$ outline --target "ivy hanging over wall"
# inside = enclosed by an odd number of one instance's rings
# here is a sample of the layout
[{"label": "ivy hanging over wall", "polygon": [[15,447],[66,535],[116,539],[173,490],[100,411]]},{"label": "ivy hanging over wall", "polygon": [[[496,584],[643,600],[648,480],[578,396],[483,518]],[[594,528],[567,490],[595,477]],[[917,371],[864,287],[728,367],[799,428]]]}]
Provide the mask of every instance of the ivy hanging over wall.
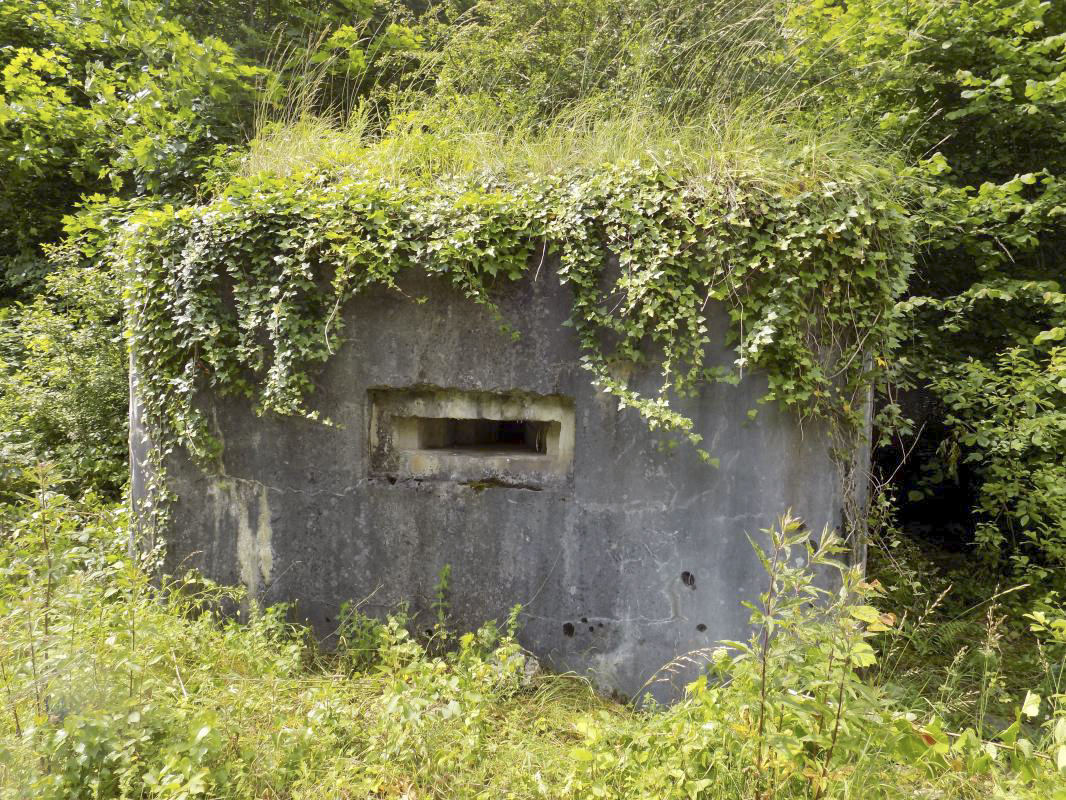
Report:
[{"label": "ivy hanging over wall", "polygon": [[[193,399],[203,390],[248,396],[260,412],[307,415],[312,370],[336,351],[343,335],[344,303],[373,284],[392,288],[404,269],[419,268],[447,279],[469,299],[495,310],[494,292],[548,262],[573,289],[572,318],[593,383],[642,415],[649,425],[701,444],[690,420],[671,407],[671,397],[689,395],[707,380],[737,380],[745,370],[758,369],[768,377],[767,401],[850,428],[859,419],[856,399],[871,379],[871,369],[895,338],[893,308],[910,267],[912,238],[904,209],[860,182],[823,180],[772,192],[741,175],[713,189],[668,166],[627,163],[586,171],[513,180],[471,179],[406,184],[367,173],[311,173],[295,178],[247,178],[204,206],[148,211],[132,221],[118,253],[129,275],[128,318],[143,423],[159,449],[182,445],[201,458],[214,456],[214,441]],[[726,308],[737,359],[731,371],[705,364],[709,315]],[[656,395],[639,394],[616,377],[615,363],[654,361],[663,378]]]}]

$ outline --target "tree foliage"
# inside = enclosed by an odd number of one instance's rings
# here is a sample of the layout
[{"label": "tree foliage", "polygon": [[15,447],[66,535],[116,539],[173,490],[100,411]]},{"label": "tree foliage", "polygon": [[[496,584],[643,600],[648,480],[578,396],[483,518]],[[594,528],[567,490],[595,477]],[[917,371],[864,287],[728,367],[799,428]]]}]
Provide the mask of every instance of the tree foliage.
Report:
[{"label": "tree foliage", "polygon": [[[901,2],[816,0],[795,5],[790,21],[797,33],[797,56],[812,72],[816,104],[862,113],[886,140],[907,151],[927,186],[915,216],[924,227],[925,248],[901,311],[910,334],[898,363],[897,383],[930,393],[938,405],[926,422],[904,489],[934,505],[945,484],[958,478],[961,463],[972,476],[975,520],[971,539],[997,570],[1013,564],[1024,577],[1039,580],[1061,573],[1066,542],[1066,508],[1059,487],[1066,485],[1061,432],[1066,425],[1066,382],[1062,347],[1066,316],[1060,285],[1066,262],[1066,6],[1045,0],[977,0],[957,3],[932,0]],[[897,403],[888,403],[890,416],[902,410]]]},{"label": "tree foliage", "polygon": [[42,0],[11,0],[0,6],[0,249],[1,286],[7,294],[38,281],[48,267],[39,245],[60,239],[63,216],[72,213],[87,194],[101,192],[126,197],[150,194],[192,193],[219,146],[239,141],[243,124],[248,126],[260,70],[241,61],[229,46],[216,39],[198,39],[146,0],[91,2],[46,2]]}]

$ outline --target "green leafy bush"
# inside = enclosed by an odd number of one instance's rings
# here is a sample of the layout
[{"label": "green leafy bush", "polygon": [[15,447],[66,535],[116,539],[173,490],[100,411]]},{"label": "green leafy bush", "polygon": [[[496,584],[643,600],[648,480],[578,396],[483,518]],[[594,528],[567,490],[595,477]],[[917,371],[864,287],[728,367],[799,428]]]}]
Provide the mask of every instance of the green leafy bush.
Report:
[{"label": "green leafy bush", "polygon": [[[306,630],[285,623],[286,610],[249,607],[240,591],[215,587],[196,578],[154,586],[148,577],[152,565],[129,558],[126,510],[102,505],[90,495],[77,502],[48,488],[51,477],[46,470],[30,477],[38,486],[23,504],[0,508],[4,528],[0,549],[0,668],[3,712],[0,716],[0,795],[16,798],[230,798],[400,795],[405,791],[465,791],[479,782],[534,784],[519,766],[553,748],[551,738],[564,732],[574,697],[585,707],[600,704],[582,683],[564,679],[531,686],[524,655],[509,633],[501,634],[494,625],[458,638],[455,650],[434,657],[396,620],[359,623],[374,642],[375,655],[318,652]],[[219,613],[243,603],[245,622]],[[545,770],[550,775],[567,769],[565,758]],[[534,723],[542,712],[555,718]]]},{"label": "green leafy bush", "polygon": [[[749,642],[724,643],[720,648],[688,654],[680,662],[708,662],[713,679],[692,683],[687,699],[672,708],[648,714],[639,729],[608,715],[591,715],[578,724],[585,741],[571,753],[578,763],[573,785],[578,796],[692,798],[746,797],[775,798],[978,796],[989,790],[1002,797],[1059,797],[1066,787],[1063,710],[1056,704],[1050,714],[1042,711],[1040,697],[1028,691],[1013,723],[995,737],[983,740],[973,727],[954,732],[945,725],[936,706],[920,711],[913,697],[897,698],[884,674],[877,671],[879,644],[892,650],[897,639],[909,636],[894,616],[867,603],[878,600],[881,590],[832,559],[840,544],[826,532],[816,544],[797,520],[786,517],[769,535],[769,550],[758,550],[768,574],[767,588],[752,611],[753,636]],[[835,589],[826,589],[826,569],[834,577]],[[1041,727],[1028,724],[1039,717]]]},{"label": "green leafy bush", "polygon": [[56,262],[62,264],[46,278],[48,293],[0,309],[0,498],[11,500],[14,492],[25,491],[25,472],[39,462],[52,462],[68,481],[67,489],[75,494],[90,489],[115,499],[127,481],[127,427],[128,389],[126,345],[119,322],[122,312],[121,283],[114,275],[81,266],[80,261],[60,257],[68,251],[56,251]]},{"label": "green leafy bush", "polygon": [[1056,346],[1041,358],[1025,348],[1009,348],[991,366],[971,358],[938,376],[933,383],[944,404],[950,437],[942,443],[943,462],[952,470],[960,463],[977,465],[982,477],[975,506],[979,519],[974,537],[979,549],[995,564],[1001,559],[1011,564],[1017,574],[1045,585],[1058,585],[1066,562],[1066,467],[1061,456],[1066,452],[1066,350]]}]

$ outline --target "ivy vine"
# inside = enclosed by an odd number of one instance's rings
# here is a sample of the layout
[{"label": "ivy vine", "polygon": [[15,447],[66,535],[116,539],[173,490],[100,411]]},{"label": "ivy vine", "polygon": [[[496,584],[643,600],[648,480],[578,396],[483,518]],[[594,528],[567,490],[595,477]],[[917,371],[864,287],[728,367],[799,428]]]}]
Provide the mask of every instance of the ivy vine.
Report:
[{"label": "ivy vine", "polygon": [[[260,412],[307,415],[312,371],[335,352],[343,335],[344,303],[373,284],[393,288],[402,269],[420,268],[445,278],[471,300],[496,311],[493,292],[549,261],[573,291],[572,321],[593,383],[642,415],[649,425],[701,445],[691,421],[671,406],[671,397],[689,395],[709,380],[735,381],[747,370],[758,369],[769,379],[765,400],[848,427],[857,421],[856,398],[896,336],[893,309],[911,265],[912,236],[905,209],[859,180],[815,181],[769,192],[752,176],[738,176],[714,189],[669,166],[625,163],[590,171],[508,180],[486,178],[403,184],[363,172],[238,181],[205,206],[147,211],[132,220],[118,252],[128,272],[128,320],[143,422],[157,446],[165,450],[179,443],[201,458],[217,455],[205,419],[193,400],[203,390],[248,396]],[[705,364],[709,316],[726,308],[737,359],[730,370]],[[656,365],[663,379],[658,394],[636,393],[612,368],[621,361]]]}]

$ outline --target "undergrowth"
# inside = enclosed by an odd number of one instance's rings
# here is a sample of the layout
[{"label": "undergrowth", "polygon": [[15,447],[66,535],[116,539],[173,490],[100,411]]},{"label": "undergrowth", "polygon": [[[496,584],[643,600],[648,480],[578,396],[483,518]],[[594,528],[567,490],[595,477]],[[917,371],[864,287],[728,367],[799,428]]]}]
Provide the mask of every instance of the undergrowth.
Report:
[{"label": "undergrowth", "polygon": [[[1066,723],[1057,682],[1043,699],[1034,690],[1018,697],[1014,717],[983,733],[940,704],[921,705],[891,692],[893,676],[878,668],[912,631],[883,606],[882,591],[834,561],[839,545],[827,534],[816,545],[797,520],[786,516],[765,538],[766,589],[752,610],[753,638],[682,657],[707,664],[708,679],[693,683],[684,699],[670,708],[624,705],[598,696],[584,679],[541,671],[515,640],[521,615],[461,635],[438,627],[428,641],[408,632],[402,612],[376,622],[349,608],[330,652],[320,650],[306,628],[288,621],[285,607],[258,609],[237,589],[217,587],[193,575],[152,583],[148,557],[129,558],[126,512],[89,497],[77,502],[51,490],[49,470],[27,477],[39,487],[19,505],[3,507],[0,576],[0,795],[12,798],[567,798],[757,798],[1065,797]],[[1046,673],[1056,677],[1064,654],[1066,618],[1047,614],[1033,621],[1057,665]],[[838,576],[831,591],[811,576],[829,569]],[[241,606],[243,621],[227,612]]]}]

